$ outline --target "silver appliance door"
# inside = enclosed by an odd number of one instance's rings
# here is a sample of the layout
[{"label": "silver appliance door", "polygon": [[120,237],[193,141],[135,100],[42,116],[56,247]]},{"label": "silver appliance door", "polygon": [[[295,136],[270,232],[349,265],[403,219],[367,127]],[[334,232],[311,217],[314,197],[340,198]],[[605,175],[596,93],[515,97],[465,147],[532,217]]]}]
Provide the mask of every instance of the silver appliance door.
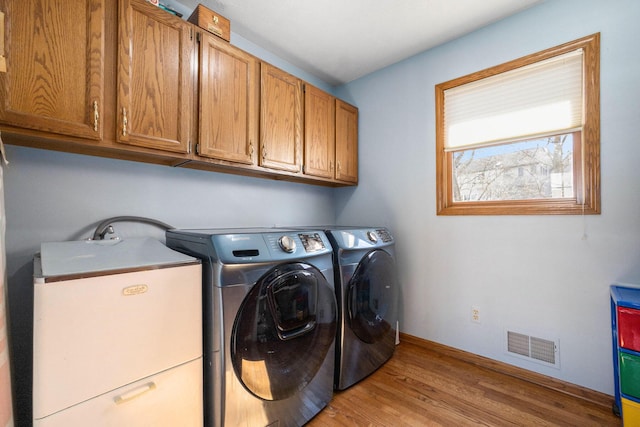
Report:
[{"label": "silver appliance door", "polygon": [[396,280],[395,263],[392,257],[386,252],[382,250],[373,250],[363,257],[350,280],[347,289],[347,319],[348,325],[356,336],[362,341],[368,344],[373,344],[384,340],[385,336],[396,326],[392,323],[397,319],[397,296],[398,292]]},{"label": "silver appliance door", "polygon": [[334,289],[318,269],[306,263],[296,262],[276,266],[259,279],[246,296],[237,313],[231,335],[230,356],[236,376],[249,392],[261,399],[271,401],[286,399],[296,394],[312,381],[320,369],[333,345],[337,328],[336,306]]}]

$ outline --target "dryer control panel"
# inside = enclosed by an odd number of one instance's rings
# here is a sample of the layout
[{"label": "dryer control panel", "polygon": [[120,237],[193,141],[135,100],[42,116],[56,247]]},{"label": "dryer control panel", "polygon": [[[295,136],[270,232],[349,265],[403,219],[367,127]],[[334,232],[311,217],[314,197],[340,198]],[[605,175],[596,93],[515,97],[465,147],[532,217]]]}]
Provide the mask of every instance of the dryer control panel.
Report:
[{"label": "dryer control panel", "polygon": [[350,250],[355,249],[367,249],[385,247],[391,246],[395,244],[394,240],[390,232],[385,228],[380,227],[378,228],[352,228],[336,228],[327,232],[332,238],[337,247]]}]

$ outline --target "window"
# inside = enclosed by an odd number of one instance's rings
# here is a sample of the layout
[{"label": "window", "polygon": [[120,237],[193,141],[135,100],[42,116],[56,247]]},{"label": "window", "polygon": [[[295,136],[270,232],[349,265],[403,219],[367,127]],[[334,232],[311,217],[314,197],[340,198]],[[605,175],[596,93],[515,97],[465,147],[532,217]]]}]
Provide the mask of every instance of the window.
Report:
[{"label": "window", "polygon": [[436,85],[436,160],[437,210],[439,215],[493,214],[600,214],[599,33],[485,70]]}]

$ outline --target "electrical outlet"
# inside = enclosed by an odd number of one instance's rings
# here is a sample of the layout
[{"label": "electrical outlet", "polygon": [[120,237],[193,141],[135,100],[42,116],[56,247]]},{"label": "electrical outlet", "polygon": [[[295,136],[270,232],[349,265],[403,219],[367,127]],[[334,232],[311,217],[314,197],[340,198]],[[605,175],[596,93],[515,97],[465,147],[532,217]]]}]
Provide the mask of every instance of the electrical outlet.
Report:
[{"label": "electrical outlet", "polygon": [[471,321],[475,323],[481,323],[480,310],[480,308],[479,307],[474,305],[474,306],[471,307]]}]

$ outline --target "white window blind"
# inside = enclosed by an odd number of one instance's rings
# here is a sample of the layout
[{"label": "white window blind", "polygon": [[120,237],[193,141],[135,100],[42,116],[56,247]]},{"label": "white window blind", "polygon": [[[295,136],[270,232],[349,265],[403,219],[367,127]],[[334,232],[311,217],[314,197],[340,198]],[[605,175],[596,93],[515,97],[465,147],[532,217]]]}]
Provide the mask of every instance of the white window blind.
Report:
[{"label": "white window blind", "polygon": [[444,112],[445,150],[450,151],[482,147],[510,141],[529,139],[578,130],[583,126],[583,50],[579,49],[562,55],[449,89],[444,91]]}]

